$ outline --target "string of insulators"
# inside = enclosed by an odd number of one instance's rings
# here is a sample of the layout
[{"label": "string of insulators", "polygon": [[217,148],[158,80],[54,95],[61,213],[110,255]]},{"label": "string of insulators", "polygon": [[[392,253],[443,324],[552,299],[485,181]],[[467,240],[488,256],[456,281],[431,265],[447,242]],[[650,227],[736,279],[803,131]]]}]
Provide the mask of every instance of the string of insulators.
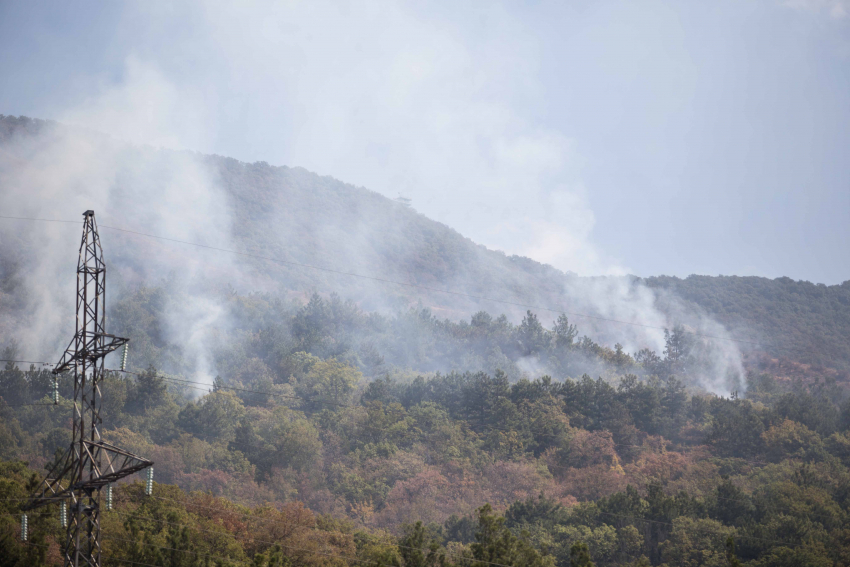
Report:
[{"label": "string of insulators", "polygon": [[111,484],[106,486],[106,509],[107,511],[111,511],[112,509],[112,486]]},{"label": "string of insulators", "polygon": [[28,541],[28,519],[26,514],[22,514],[21,519],[21,541]]},{"label": "string of insulators", "polygon": [[147,476],[145,490],[145,495],[151,496],[153,488],[153,468],[152,466],[147,469]]},{"label": "string of insulators", "polygon": [[60,503],[60,526],[63,528],[67,528],[68,522],[68,510],[67,503],[64,501]]},{"label": "string of insulators", "polygon": [[129,343],[125,343],[123,347],[123,349],[121,361],[121,371],[125,371],[127,362],[128,356]]},{"label": "string of insulators", "polygon": [[53,382],[52,391],[52,396],[54,405],[58,405],[59,401],[59,390],[58,379],[54,378]]}]

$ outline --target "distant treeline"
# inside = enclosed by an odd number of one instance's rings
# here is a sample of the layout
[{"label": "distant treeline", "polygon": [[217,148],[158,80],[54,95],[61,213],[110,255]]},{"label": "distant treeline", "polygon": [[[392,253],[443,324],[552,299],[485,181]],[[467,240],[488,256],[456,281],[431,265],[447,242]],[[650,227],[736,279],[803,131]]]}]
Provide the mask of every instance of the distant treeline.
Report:
[{"label": "distant treeline", "polygon": [[774,279],[755,277],[721,276],[690,276],[684,279],[663,276],[644,279],[649,287],[669,289],[682,298],[699,306],[733,331],[733,336],[761,343],[756,349],[803,363],[836,368],[846,371],[850,370],[850,279],[839,285],[828,286],[804,281],[795,281],[786,277]]}]

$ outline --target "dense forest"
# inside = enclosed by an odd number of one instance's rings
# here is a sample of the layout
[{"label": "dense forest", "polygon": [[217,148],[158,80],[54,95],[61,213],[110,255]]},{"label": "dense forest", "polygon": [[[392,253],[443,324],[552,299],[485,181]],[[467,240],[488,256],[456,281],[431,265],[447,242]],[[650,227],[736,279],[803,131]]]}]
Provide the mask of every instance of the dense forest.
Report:
[{"label": "dense forest", "polygon": [[[73,329],[73,275],[80,227],[67,220],[90,205],[64,192],[101,185],[97,210],[109,271],[107,331],[131,339],[128,372],[117,371],[119,354],[109,355],[103,390],[104,439],[155,461],[154,493],[146,496],[138,476],[116,485],[114,509],[102,514],[105,565],[292,567],[296,566],[479,567],[850,565],[850,282],[834,286],[756,277],[580,277],[524,258],[486,249],[407,206],[373,192],[295,168],[120,144],[101,135],[40,120],[0,116],[0,205],[28,203],[32,192],[39,206],[13,212],[43,221],[0,220],[0,567],[55,565],[64,533],[55,507],[30,513],[28,542],[20,539],[20,505],[69,443],[73,377],[59,375],[59,403],[53,404],[51,364]],[[151,180],[167,188],[202,188],[186,202],[150,190]],[[144,236],[152,233],[220,248],[185,247]],[[151,202],[172,216],[151,213]]]},{"label": "dense forest", "polygon": [[[850,559],[850,534],[846,528],[850,502],[850,415],[845,382],[826,374],[815,380],[781,381],[753,366],[737,394],[724,398],[702,392],[692,378],[709,354],[708,342],[671,328],[663,352],[628,353],[594,343],[563,315],[546,328],[531,311],[516,325],[482,311],[459,323],[436,319],[428,310],[410,310],[391,317],[361,311],[354,303],[315,295],[305,304],[264,294],[230,295],[230,306],[243,317],[214,353],[220,374],[209,387],[156,369],[149,361],[180,356],[158,344],[156,298],[163,290],[145,287],[119,305],[124,317],[112,323],[138,340],[130,373],[111,372],[103,387],[106,439],[154,460],[157,483],[152,497],[145,496],[138,481],[120,485],[114,511],[106,513],[104,543],[108,561],[171,565],[591,565],[846,565]],[[72,378],[61,377],[59,406],[50,405],[51,374],[45,369],[7,363],[0,375],[0,455],[5,459],[0,484],[4,506],[2,552],[7,565],[51,564],[60,538],[57,511],[48,509],[30,519],[30,546],[16,542],[19,500],[67,442]],[[482,369],[460,372],[417,371],[438,359]],[[552,374],[529,380],[519,366],[532,359]],[[14,346],[2,358],[16,358]]]}]

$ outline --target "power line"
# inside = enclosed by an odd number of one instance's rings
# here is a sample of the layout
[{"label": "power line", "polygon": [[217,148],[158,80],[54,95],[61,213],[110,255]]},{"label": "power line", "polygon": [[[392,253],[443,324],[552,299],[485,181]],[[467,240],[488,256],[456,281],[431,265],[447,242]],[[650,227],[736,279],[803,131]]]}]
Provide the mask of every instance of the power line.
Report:
[{"label": "power line", "polygon": [[245,565],[250,565],[250,563],[245,561],[226,557],[222,557],[190,550],[182,550],[165,546],[163,546],[147,542],[141,542],[134,540],[129,540],[107,535],[101,537],[103,537],[110,540],[136,544],[151,547],[178,552],[191,554],[193,555],[207,557],[216,560],[235,562]]},{"label": "power line", "polygon": [[[671,527],[676,527],[673,523],[649,519],[603,512],[599,511],[598,514],[614,517],[625,519],[629,519],[635,521],[639,521],[663,525]],[[801,546],[803,545],[789,542],[785,542],[776,540],[771,540],[754,536],[736,535],[734,537],[745,539],[750,539],[762,541],[776,545],[782,545],[794,547]],[[690,516],[677,516],[680,517],[686,517],[690,518]]]},{"label": "power line", "polygon": [[[268,261],[280,264],[305,268],[401,286],[415,288],[473,299],[481,301],[486,301],[530,309],[587,318],[602,321],[622,324],[657,330],[668,330],[667,328],[585,314],[550,308],[545,306],[537,306],[449,290],[361,274],[285,260],[248,252],[243,252],[139,232],[105,225],[100,225],[104,228],[151,238],[193,246]],[[775,346],[748,340],[723,337],[690,331],[684,331],[685,333],[706,338],[744,343],[759,346]]]},{"label": "power line", "polygon": [[[291,395],[275,392],[263,391],[224,385],[211,385],[201,382],[159,375],[161,379],[182,384],[186,387],[206,392],[210,392],[212,388],[235,391],[254,394],[309,402],[349,409],[363,407],[362,405],[348,404],[307,398],[303,396]],[[514,429],[496,427],[490,424],[484,426],[486,431],[476,431],[475,427],[470,424],[468,417],[464,420],[470,425],[470,430],[479,435],[485,435],[493,431],[523,433]],[[529,432],[534,436],[561,439],[561,436],[529,428]],[[643,449],[652,448],[645,444],[637,445],[612,442],[612,446]],[[772,463],[751,459],[737,458],[735,459],[754,465],[767,465]],[[373,431],[386,432],[387,428],[379,428],[363,423],[362,427]],[[140,373],[124,370],[108,369],[109,372],[119,372],[139,376]],[[572,467],[565,467],[546,463],[546,467],[563,470],[568,470]],[[19,404],[22,405],[56,405],[54,404]],[[702,446],[684,448],[691,450],[695,450]],[[681,450],[674,450],[673,452],[684,454]],[[234,441],[229,444],[236,444]]]},{"label": "power line", "polygon": [[[277,545],[282,548],[314,554],[318,554],[363,563],[380,563],[373,560],[367,560],[345,555],[329,553],[311,549],[297,547],[276,542],[272,542],[251,538],[255,542],[270,545]],[[205,533],[220,533],[204,529],[197,526],[134,514],[121,512],[116,510],[117,515],[146,520],[186,528]],[[235,559],[223,558],[188,550],[183,550],[149,543],[123,539],[110,536],[103,536],[109,539],[185,553],[232,561],[240,561]],[[621,519],[674,527],[674,523],[646,518],[598,511],[600,515]],[[774,545],[779,545],[791,547],[807,547],[803,544],[740,534],[733,534],[733,538],[760,541]],[[150,496],[156,499],[175,502],[185,507],[192,506],[216,511],[220,513],[230,511],[225,509],[200,505],[183,500],[158,496]],[[250,514],[239,513],[235,514],[255,522],[267,524],[278,524],[274,519],[259,518]],[[422,551],[430,551],[430,549],[393,544],[400,549],[408,549]],[[482,560],[478,562],[499,567],[508,567],[508,565]],[[312,531],[324,532],[324,530],[307,526],[295,526],[305,528]],[[448,556],[461,556],[448,550],[443,550]],[[5,498],[0,500],[22,500],[24,499]],[[235,538],[235,534],[228,530],[229,534]],[[691,518],[689,515],[677,516]],[[735,526],[729,526],[733,531]],[[140,565],[148,565],[143,563],[136,563]]]},{"label": "power line", "polygon": [[[256,390],[223,385],[215,385],[211,386],[201,382],[175,378],[159,376],[164,380],[186,384],[188,387],[209,392],[211,387],[226,390],[230,390],[274,397],[278,397],[329,405],[351,409],[363,407],[362,405],[346,404],[314,399],[274,392]],[[469,428],[478,435],[486,434],[490,431],[518,432],[514,429],[502,429],[487,424],[484,428],[490,430],[485,432],[476,432],[473,426]],[[560,435],[553,434],[531,429],[528,431],[533,435],[543,437],[549,437],[561,439]],[[618,447],[647,448],[645,444],[640,445],[616,443],[611,444]],[[378,428],[368,425],[362,425],[367,429],[386,432],[387,428]],[[759,461],[740,459],[752,464],[766,465],[771,463]],[[138,376],[140,374],[130,371],[108,370],[114,372],[121,372]],[[564,468],[555,465],[551,465],[555,468]],[[464,420],[469,423],[468,417]]]},{"label": "power line", "polygon": [[[182,244],[266,261],[283,265],[305,268],[320,271],[410,288],[414,288],[482,301],[502,304],[527,309],[568,315],[606,322],[628,325],[643,328],[666,331],[667,327],[661,327],[630,321],[621,320],[551,308],[546,306],[539,306],[428,286],[340,270],[281,259],[250,252],[243,252],[182,240],[101,224],[102,228],[164,241]],[[747,344],[763,347],[769,346],[781,348],[777,345],[729,337],[725,337],[692,331],[682,330],[687,334],[704,338]],[[79,221],[66,221],[54,219],[48,219],[0,216],[5,219],[73,223],[79,225]]]},{"label": "power line", "polygon": [[[115,561],[127,564],[137,565],[145,567],[160,567],[153,564],[134,561],[126,559],[122,559],[110,557],[109,560],[111,561]],[[29,542],[20,542],[22,545],[34,547],[39,547],[47,549],[50,549],[50,545],[37,544]]]},{"label": "power line", "polygon": [[[530,307],[526,305],[498,300],[490,298],[402,282],[368,276],[309,265],[285,261],[259,255],[246,253],[153,235],[104,225],[104,228],[130,233],[147,237],[169,241],[240,255],[258,258],[273,262],[327,271],[339,274],[370,279],[382,282],[469,297],[482,300],[491,301],[526,307]],[[296,396],[232,387],[225,387],[231,390],[292,399],[303,399]],[[640,326],[649,328],[662,329],[661,327],[656,327],[629,322],[574,313],[569,313],[576,316],[587,317],[607,321]],[[36,220],[54,222],[78,223],[74,221],[60,221],[53,219],[41,219],[18,217],[0,217],[1,218],[12,218],[20,220]],[[349,405],[308,399],[308,401],[343,407],[354,407]],[[202,383],[174,378],[165,378],[173,381],[191,384],[200,384]],[[695,335],[724,340],[736,340],[720,337],[688,332]],[[42,403],[32,403],[28,404],[19,404],[11,407],[45,405],[54,405]],[[543,307],[531,307],[537,309],[558,312],[563,312]],[[14,361],[26,363],[37,364],[33,361]],[[53,365],[50,363],[41,363],[47,365]]]},{"label": "power line", "polygon": [[[277,542],[270,542],[253,538],[253,541],[269,545],[278,545],[282,548],[339,558],[364,563],[379,563],[373,560],[365,560],[350,556],[335,554],[291,546]],[[118,515],[182,527],[205,533],[217,533],[196,526],[133,514],[116,511]],[[182,550],[134,540],[126,540],[109,536],[103,536],[109,539],[174,551],[210,557],[214,559],[223,559],[231,561],[241,561],[236,559],[223,558],[188,550]],[[674,523],[638,517],[598,511],[600,515],[616,518],[674,527]],[[742,539],[748,539],[778,545],[793,547],[807,547],[803,544],[740,534],[735,534],[731,537]],[[260,523],[278,523],[273,520],[254,517],[247,514],[236,514]],[[431,551],[427,548],[420,548],[394,544],[398,549],[408,549],[422,551]],[[157,499],[171,501],[187,506],[187,502],[171,498],[153,496]],[[499,567],[510,567],[503,564],[482,560],[478,562]],[[222,512],[222,509],[196,505],[188,502],[188,506],[194,506]],[[452,556],[461,556],[446,549],[446,554]],[[323,531],[316,528],[302,526],[314,531]],[[231,536],[236,537],[232,532],[228,531]],[[5,500],[20,500],[18,499],[1,499]],[[679,517],[692,518],[684,515]],[[142,565],[148,565],[143,563],[136,563]]]},{"label": "power line", "polygon": [[110,561],[116,561],[127,564],[138,565],[146,567],[160,567],[155,565],[147,563],[143,563],[126,559],[110,558]]},{"label": "power line", "polygon": [[[272,542],[251,538],[255,542],[270,545],[279,545],[284,548],[311,553],[317,553],[359,562],[378,563],[372,560],[366,560],[344,555],[323,553],[308,549],[291,546],[277,542]],[[185,524],[131,514],[115,511],[118,515],[153,521],[165,524],[188,528],[207,533],[220,533]],[[675,527],[673,523],[650,519],[598,511],[599,514],[611,517]],[[734,538],[755,540],[773,544],[794,547],[800,546],[802,544],[739,534],[734,534]],[[396,548],[420,551],[431,551],[427,548],[415,547],[393,544]],[[511,567],[504,564],[483,560],[476,560],[477,562],[498,567]],[[460,554],[445,550],[446,555],[457,557],[464,557]],[[316,528],[306,528],[315,531],[323,531]],[[677,517],[691,517],[682,515]],[[255,520],[262,520],[258,518],[251,518]],[[167,500],[178,500],[161,498]]]},{"label": "power line", "polygon": [[[231,390],[282,398],[305,401],[350,409],[365,407],[361,405],[347,404],[313,399],[281,393],[255,390],[223,385],[211,386],[201,382],[175,378],[159,375],[163,380],[181,383],[186,387],[210,393],[212,387],[224,390]],[[484,426],[485,431],[477,431],[467,416],[464,420],[472,432],[480,436],[488,434],[494,431],[509,433],[515,432],[524,433],[515,429],[494,427],[491,423]],[[562,436],[533,429],[527,431],[534,436],[562,439]],[[642,444],[638,445],[612,442],[611,445],[618,447],[644,449],[652,449],[651,445]],[[735,457],[736,460],[750,464],[764,466],[772,463],[757,460],[740,458]],[[380,428],[365,424],[360,424],[361,428],[379,432],[388,432],[389,428]],[[706,445],[700,445],[693,447],[684,447],[679,450],[671,451],[679,454],[687,455],[684,450],[694,451]],[[567,467],[546,463],[547,468],[567,471],[574,467]],[[132,371],[108,369],[109,372],[120,372],[137,376],[140,374]],[[231,440],[228,444],[247,446]]]},{"label": "power line", "polygon": [[52,403],[31,403],[13,404],[9,404],[4,401],[4,407],[13,407],[36,406],[52,406],[57,405]]},{"label": "power line", "polygon": [[[183,383],[188,387],[207,392],[216,387],[223,390],[230,390],[274,397],[279,397],[352,409],[363,407],[362,405],[346,404],[322,400],[318,400],[305,397],[274,392],[256,390],[224,385],[210,385],[200,382],[169,377],[159,375],[163,380]],[[470,423],[468,415],[464,420],[469,426],[470,430],[478,435],[484,435],[493,431],[523,433],[515,429],[505,428],[499,428],[489,424],[484,426],[487,431],[476,431],[474,426]],[[562,439],[562,436],[529,428],[529,433],[535,436]],[[652,448],[645,444],[637,445],[612,442],[613,446],[643,449]],[[740,458],[735,459],[754,465],[769,465],[769,462]],[[375,431],[388,432],[387,428],[378,428],[364,423],[363,428]],[[139,373],[117,370],[107,370],[113,372],[121,372],[138,376]],[[547,464],[547,467],[566,470],[570,468]],[[685,447],[685,449],[695,450],[706,445],[700,445],[695,447]],[[681,454],[685,454],[681,451],[673,451]]]},{"label": "power line", "polygon": [[[186,387],[210,393],[211,388],[215,388],[267,396],[276,397],[351,409],[362,407],[362,405],[346,404],[324,400],[318,400],[302,396],[285,394],[277,392],[263,391],[224,385],[211,385],[201,382],[159,375],[161,379],[182,384]],[[485,435],[493,431],[506,432],[522,432],[515,429],[499,428],[489,424],[484,427],[486,431],[477,431],[467,417],[465,421],[470,425],[470,430],[479,435]],[[529,429],[529,433],[534,436],[561,439],[562,436],[533,429]],[[645,444],[637,445],[612,442],[612,446],[628,448],[647,449],[652,447]],[[738,460],[749,464],[763,466],[771,464],[765,461],[733,457]],[[386,433],[387,428],[379,428],[366,424],[362,424],[362,428]],[[125,370],[107,369],[108,372],[119,372],[139,376],[140,373]],[[546,463],[547,468],[567,470],[571,468]],[[682,448],[693,451],[706,445]],[[673,452],[686,455],[682,450],[673,450]],[[56,404],[21,404],[19,405],[54,405]],[[238,444],[233,441],[228,444]],[[20,407],[10,405],[7,407]]]},{"label": "power line", "polygon": [[[753,500],[753,496],[748,500],[729,498],[711,494],[710,498],[715,498],[721,500],[746,504],[759,505],[776,512],[794,512],[762,502],[760,503]],[[643,449],[652,449],[652,446],[616,443],[612,443],[613,446]],[[802,516],[833,519],[834,515],[814,512],[807,512]],[[544,463],[548,469],[567,471],[574,470],[574,467],[570,467]],[[248,444],[229,440],[226,445],[251,449],[256,448]],[[475,432],[480,435],[493,431],[506,432],[512,432],[513,430],[488,426],[489,432]],[[736,459],[753,465],[768,465],[773,463],[743,459]],[[370,429],[376,431],[387,432],[388,428],[376,428],[367,424],[360,424],[365,429]],[[556,437],[553,435],[531,430],[532,435]],[[0,501],[25,500],[30,499],[0,498]],[[162,497],[154,497],[161,499],[181,502],[186,505],[184,501]],[[671,452],[684,456],[688,456],[685,452],[675,450]],[[260,438],[259,440],[264,443],[270,443],[266,439]],[[246,517],[253,517],[247,514],[237,514]],[[191,506],[201,506],[190,502]],[[692,447],[691,450],[696,450],[700,447]],[[360,407],[358,406],[346,406],[350,407]]]},{"label": "power line", "polygon": [[[235,513],[235,515],[254,521],[262,523],[275,523],[275,520],[269,519],[259,518],[248,513],[236,512],[223,508],[216,508],[195,503],[188,500],[181,500],[159,496],[151,496],[152,498],[175,502],[187,507],[191,507],[207,509],[223,513]],[[713,498],[727,501],[752,504],[753,505],[762,505],[766,508],[780,513],[791,511],[779,508],[763,503],[760,504],[752,500],[733,499],[714,495]],[[619,515],[605,512],[599,512],[599,514],[632,520],[674,526],[671,523],[662,521],[636,517]],[[754,536],[748,536],[737,534],[738,538],[758,540],[774,544],[789,545],[793,546],[798,545],[793,543],[767,539]],[[824,514],[820,514],[813,512],[806,512],[799,517],[810,517],[833,518],[833,516]],[[21,498],[0,498],[0,501],[23,501],[29,499]],[[422,551],[429,551],[425,548],[412,548],[399,545],[400,548],[418,549]],[[568,469],[565,467],[560,467],[547,464],[547,467]],[[244,444],[233,442],[228,444],[239,446]],[[307,527],[307,529],[321,531],[316,528]],[[340,556],[347,559],[356,560],[355,558]],[[310,550],[302,550],[304,551],[313,552]],[[798,514],[792,514],[796,517]]]},{"label": "power line", "polygon": [[39,364],[53,366],[56,364],[42,361],[15,360],[9,359],[0,359],[0,362],[26,363],[31,364]]},{"label": "power line", "polygon": [[[599,511],[599,515],[663,525],[674,527],[674,523],[650,519]],[[198,530],[210,533],[218,533],[185,524],[166,521],[154,518],[140,516],[133,514],[128,514],[116,511],[119,515],[154,521]],[[794,547],[802,544],[745,535],[737,534],[733,537],[756,540],[777,545],[782,545]],[[282,547],[303,551],[312,552],[312,550],[300,549],[275,542],[270,542],[251,538],[257,542],[272,545],[276,543]],[[422,551],[428,551],[430,549],[393,544],[398,548]],[[479,562],[498,567],[510,567],[503,564],[483,560],[479,560]],[[250,518],[261,523],[277,523],[273,520],[251,517]],[[159,499],[172,501],[187,505],[176,499],[159,497]],[[349,556],[334,555],[341,558],[358,560]],[[455,553],[446,550],[446,554],[452,556],[461,556]],[[310,530],[317,531],[324,531],[316,528],[305,527]],[[690,516],[683,515],[678,517],[692,518]],[[250,517],[246,514],[238,514],[245,517]]]},{"label": "power line", "polygon": [[[185,384],[193,388],[205,391],[209,391],[216,388],[242,392],[265,395],[275,397],[279,397],[341,407],[358,407],[348,404],[343,404],[336,402],[317,400],[305,397],[274,392],[260,391],[244,388],[222,385],[210,385],[200,382],[177,378],[158,375],[161,379]],[[138,376],[142,374],[125,370],[119,370],[107,369],[111,372],[119,372]]]},{"label": "power line", "polygon": [[[333,554],[305,548],[301,548],[277,542],[271,542],[251,537],[252,541],[268,545],[278,545],[283,548],[313,554],[317,554],[349,560],[364,563],[373,563],[377,565],[382,565],[380,561],[362,559],[347,555]],[[118,515],[151,521],[188,528],[202,532],[209,533],[219,533],[186,524],[166,521],[160,519],[141,516],[134,514],[128,514],[116,511]],[[424,551],[430,551],[426,548],[419,548],[394,544],[397,548]],[[508,565],[483,560],[479,562],[498,567],[512,567]],[[312,531],[326,533],[333,533],[316,528],[311,528],[303,526]],[[446,550],[447,555],[458,555]],[[259,518],[252,518],[255,520],[262,520]],[[161,498],[167,500],[178,500]]]},{"label": "power line", "polygon": [[0,216],[0,219],[21,220],[34,221],[51,222],[71,224],[83,224],[83,221],[76,221],[53,219],[38,218],[26,217],[4,216]]}]

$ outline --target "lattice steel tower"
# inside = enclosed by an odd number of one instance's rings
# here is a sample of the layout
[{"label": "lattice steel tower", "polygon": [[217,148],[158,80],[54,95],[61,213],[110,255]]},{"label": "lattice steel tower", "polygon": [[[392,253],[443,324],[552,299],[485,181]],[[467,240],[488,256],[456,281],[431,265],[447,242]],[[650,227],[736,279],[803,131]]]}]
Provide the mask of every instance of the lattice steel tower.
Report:
[{"label": "lattice steel tower", "polygon": [[100,491],[102,487],[152,465],[152,462],[104,442],[101,437],[101,397],[100,384],[104,376],[104,357],[126,343],[128,339],[116,337],[105,332],[105,313],[106,269],[93,210],[84,212],[84,225],[77,271],[76,330],[74,337],[53,372],[56,375],[72,369],[74,374],[74,403],[72,443],[62,459],[55,464],[25,508],[30,509],[53,503],[66,502],[70,504],[66,539],[63,551],[65,566],[85,566],[100,567],[101,548],[100,541]]}]

